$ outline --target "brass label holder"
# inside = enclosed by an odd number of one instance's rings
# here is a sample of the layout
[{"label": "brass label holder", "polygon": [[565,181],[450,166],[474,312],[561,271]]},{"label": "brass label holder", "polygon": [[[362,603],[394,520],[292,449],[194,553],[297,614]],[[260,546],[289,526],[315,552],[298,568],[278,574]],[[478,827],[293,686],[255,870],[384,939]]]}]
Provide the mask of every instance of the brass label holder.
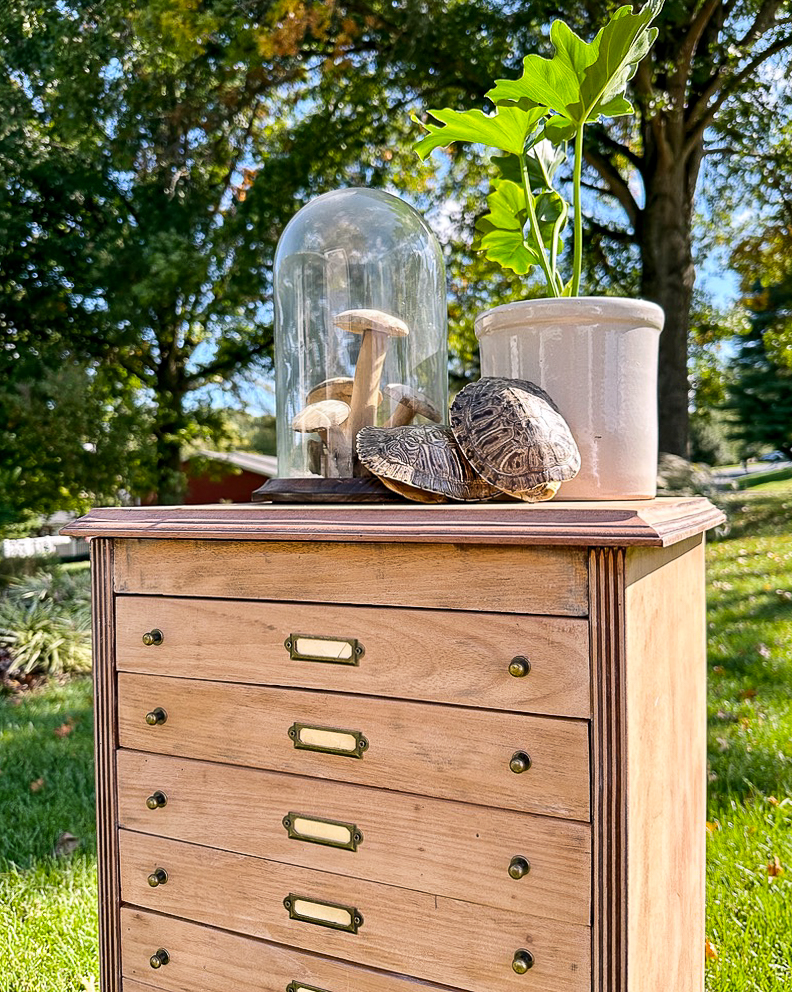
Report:
[{"label": "brass label holder", "polygon": [[295,749],[308,750],[321,753],[335,754],[355,758],[362,758],[369,745],[367,739],[358,731],[335,728],[321,727],[296,722],[288,729],[288,735],[292,739]]},{"label": "brass label holder", "polygon": [[359,927],[363,925],[363,917],[356,908],[312,899],[291,893],[283,901],[284,907],[288,910],[290,919],[308,923],[346,932],[357,934]]},{"label": "brass label holder", "polygon": [[343,638],[320,635],[297,633],[291,633],[284,643],[292,660],[323,663],[357,666],[365,653],[365,647],[355,638]]},{"label": "brass label holder", "polygon": [[323,818],[308,816],[294,812],[289,812],[282,821],[290,839],[292,839],[355,852],[363,839],[363,835],[355,824]]}]

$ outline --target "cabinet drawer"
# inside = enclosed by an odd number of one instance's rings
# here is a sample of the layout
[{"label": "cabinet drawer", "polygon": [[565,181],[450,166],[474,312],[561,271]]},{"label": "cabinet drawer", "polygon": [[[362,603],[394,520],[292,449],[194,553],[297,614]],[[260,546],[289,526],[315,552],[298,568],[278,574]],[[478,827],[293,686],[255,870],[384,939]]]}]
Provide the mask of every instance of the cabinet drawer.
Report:
[{"label": "cabinet drawer", "polygon": [[[580,619],[493,614],[204,599],[121,596],[116,600],[118,670],[150,674],[360,693],[576,717],[590,716],[588,621]],[[523,677],[510,675],[510,664],[516,656],[527,660],[530,671]],[[154,629],[162,632],[162,643],[146,645],[142,636]]]},{"label": "cabinet drawer", "polygon": [[[395,793],[278,773],[122,750],[117,753],[120,825],[125,828],[286,863],[414,889],[502,909],[583,924],[590,922],[591,833],[589,825]],[[528,861],[528,874],[514,880],[508,873],[513,857]],[[157,790],[167,795],[167,805],[151,811],[144,801]]]},{"label": "cabinet drawer", "polygon": [[[589,757],[588,726],[586,722],[344,695],[128,674],[118,675],[118,721],[121,747],[275,770],[517,810],[537,812],[580,820],[589,819]],[[528,756],[531,766],[518,775],[509,768],[514,755]],[[149,727],[145,717],[159,708],[167,714],[166,722]],[[346,753],[328,753],[315,748],[335,748]]]},{"label": "cabinet drawer", "polygon": [[[528,980],[531,989],[547,992],[580,992],[589,985],[590,929],[491,908],[484,910],[475,904],[134,833],[120,831],[121,895],[126,903],[396,973],[454,986],[472,992],[509,992],[526,989],[526,976],[516,974],[511,965],[515,952],[524,949],[534,956]],[[151,888],[146,877],[159,866],[168,873],[167,883]],[[320,919],[333,920],[333,925],[315,922]]]},{"label": "cabinet drawer", "polygon": [[476,545],[308,542],[304,543],[146,540],[120,541],[115,560],[115,589],[116,593],[417,607],[550,615],[586,616],[588,612],[587,552],[582,548],[517,547],[492,544]]},{"label": "cabinet drawer", "polygon": [[[290,948],[145,911],[124,907],[121,911],[121,936],[123,992],[151,992],[152,986],[167,992],[287,992],[299,992],[303,988],[320,992],[450,992],[447,987],[388,974]],[[152,971],[149,958],[161,948],[166,949],[170,959],[167,966]]]}]

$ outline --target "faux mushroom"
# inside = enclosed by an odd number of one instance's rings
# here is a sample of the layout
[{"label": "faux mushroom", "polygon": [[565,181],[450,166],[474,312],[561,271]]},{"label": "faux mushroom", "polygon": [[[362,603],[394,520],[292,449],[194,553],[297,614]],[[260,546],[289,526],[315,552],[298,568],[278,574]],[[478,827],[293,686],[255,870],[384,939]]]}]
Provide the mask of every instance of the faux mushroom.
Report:
[{"label": "faux mushroom", "polygon": [[371,309],[352,309],[337,314],[334,319],[335,324],[343,330],[363,335],[355,371],[349,417],[346,427],[347,437],[351,448],[358,432],[362,427],[374,425],[380,392],[379,388],[389,337],[406,337],[410,330],[403,321],[382,311]]},{"label": "faux mushroom", "polygon": [[337,400],[323,400],[306,407],[293,418],[291,427],[294,431],[302,433],[315,433],[320,436],[326,450],[326,457],[324,471],[325,477],[347,477],[352,475],[351,450],[344,428],[350,414],[350,408],[347,403]]},{"label": "faux mushroom", "polygon": [[394,410],[384,426],[388,428],[406,426],[410,424],[417,416],[421,416],[434,423],[440,423],[443,415],[426,395],[403,384],[397,383],[391,383],[383,387],[383,394],[393,401],[396,405]]},{"label": "faux mushroom", "polygon": [[[318,384],[310,390],[306,398],[308,405],[324,400],[340,400],[351,405],[354,379],[350,377],[333,377]],[[378,393],[377,406],[382,400],[382,394]]]}]

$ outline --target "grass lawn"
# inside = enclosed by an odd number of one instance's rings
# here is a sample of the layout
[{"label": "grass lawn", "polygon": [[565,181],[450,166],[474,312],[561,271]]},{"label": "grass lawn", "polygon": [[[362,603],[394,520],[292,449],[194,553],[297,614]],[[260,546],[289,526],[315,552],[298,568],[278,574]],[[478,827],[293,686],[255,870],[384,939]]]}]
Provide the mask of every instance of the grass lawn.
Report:
[{"label": "grass lawn", "polygon": [[[792,481],[772,483],[728,497],[733,521],[729,537],[709,545],[710,793],[708,852],[707,991],[717,992],[792,992]],[[85,679],[32,692],[21,701],[0,698],[0,992],[82,992],[93,989],[98,974],[96,958],[95,857],[90,691]],[[52,853],[64,832],[80,839],[72,854]],[[659,943],[657,954],[668,953]]]}]

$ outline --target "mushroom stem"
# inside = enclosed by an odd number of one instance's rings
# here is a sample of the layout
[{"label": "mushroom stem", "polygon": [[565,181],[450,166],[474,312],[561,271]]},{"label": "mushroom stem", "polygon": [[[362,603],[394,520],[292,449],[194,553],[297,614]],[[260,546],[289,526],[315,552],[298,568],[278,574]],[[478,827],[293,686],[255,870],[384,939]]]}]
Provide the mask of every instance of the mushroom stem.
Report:
[{"label": "mushroom stem", "polygon": [[379,395],[379,387],[386,355],[388,334],[372,329],[368,329],[363,332],[361,345],[356,365],[349,417],[347,423],[347,436],[351,450],[358,431],[365,426],[372,426],[375,421]]},{"label": "mushroom stem", "polygon": [[384,428],[392,428],[410,425],[417,412],[414,402],[408,397],[403,397],[399,402],[392,414],[385,424]]},{"label": "mushroom stem", "polygon": [[326,447],[325,478],[347,478],[352,476],[352,450],[344,428],[339,426],[328,427],[325,442]]}]

